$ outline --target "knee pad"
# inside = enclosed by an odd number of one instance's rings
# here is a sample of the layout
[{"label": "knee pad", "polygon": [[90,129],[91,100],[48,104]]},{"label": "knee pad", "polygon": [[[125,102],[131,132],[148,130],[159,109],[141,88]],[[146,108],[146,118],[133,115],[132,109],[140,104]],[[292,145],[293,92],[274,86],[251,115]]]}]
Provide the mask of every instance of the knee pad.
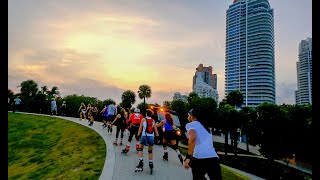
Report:
[{"label": "knee pad", "polygon": [[163,144],[163,148],[166,148],[168,146],[165,144]]},{"label": "knee pad", "polygon": [[152,154],[152,151],[154,150],[148,150],[148,153],[151,154]]},{"label": "knee pad", "polygon": [[137,151],[143,151],[143,148],[137,148]]}]

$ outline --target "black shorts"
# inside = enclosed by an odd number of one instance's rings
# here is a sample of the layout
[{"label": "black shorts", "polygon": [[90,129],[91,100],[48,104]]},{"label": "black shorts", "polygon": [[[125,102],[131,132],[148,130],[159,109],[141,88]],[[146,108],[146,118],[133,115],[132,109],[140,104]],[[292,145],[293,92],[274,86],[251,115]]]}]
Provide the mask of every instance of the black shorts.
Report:
[{"label": "black shorts", "polygon": [[163,132],[163,137],[166,141],[175,140],[176,138],[175,133],[172,131],[167,131]]},{"label": "black shorts", "polygon": [[111,122],[115,119],[116,115],[107,115],[106,118],[107,122]]}]

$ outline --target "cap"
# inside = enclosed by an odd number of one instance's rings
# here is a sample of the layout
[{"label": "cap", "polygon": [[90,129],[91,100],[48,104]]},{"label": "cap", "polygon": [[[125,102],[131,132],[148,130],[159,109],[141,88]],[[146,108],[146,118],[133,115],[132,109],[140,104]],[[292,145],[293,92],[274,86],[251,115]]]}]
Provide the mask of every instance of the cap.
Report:
[{"label": "cap", "polygon": [[135,113],[140,113],[140,109],[136,108],[134,110]]}]

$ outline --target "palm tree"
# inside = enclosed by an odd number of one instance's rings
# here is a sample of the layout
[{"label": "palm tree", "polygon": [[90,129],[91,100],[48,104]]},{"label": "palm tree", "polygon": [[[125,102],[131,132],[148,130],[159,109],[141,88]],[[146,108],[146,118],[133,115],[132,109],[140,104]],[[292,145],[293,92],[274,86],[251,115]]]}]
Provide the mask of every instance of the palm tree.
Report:
[{"label": "palm tree", "polygon": [[234,107],[238,106],[236,107],[241,107],[241,106],[243,103],[243,97],[242,93],[238,90],[234,90],[230,92],[229,92],[226,98],[226,102],[232,106]]},{"label": "palm tree", "polygon": [[123,92],[121,99],[122,99],[122,107],[127,108],[129,108],[130,109],[135,102],[135,98],[136,96],[134,92],[130,90],[126,90],[128,91]]},{"label": "palm tree", "polygon": [[149,85],[141,85],[139,88],[138,94],[140,99],[144,99],[144,105],[145,103],[145,98],[150,98],[152,93],[151,88]]},{"label": "palm tree", "polygon": [[26,96],[30,96],[35,95],[38,91],[38,85],[35,81],[31,80],[27,80],[22,82],[21,83],[18,87],[20,87],[20,91],[22,95]]},{"label": "palm tree", "polygon": [[44,94],[48,94],[49,91],[47,86],[42,86],[41,88],[41,92]]}]

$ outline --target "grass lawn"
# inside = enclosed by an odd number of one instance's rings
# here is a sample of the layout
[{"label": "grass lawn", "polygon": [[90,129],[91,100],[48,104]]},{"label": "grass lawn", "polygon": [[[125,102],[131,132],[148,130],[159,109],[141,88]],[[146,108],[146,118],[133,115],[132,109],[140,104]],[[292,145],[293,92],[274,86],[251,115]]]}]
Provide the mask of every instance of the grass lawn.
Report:
[{"label": "grass lawn", "polygon": [[[225,180],[249,180],[251,179],[247,177],[230,170],[227,168],[223,166],[221,166],[222,179]],[[187,152],[187,149],[179,147],[180,152],[185,156]]]},{"label": "grass lawn", "polygon": [[104,163],[106,156],[106,146],[104,140],[94,131],[86,127],[59,118],[13,113],[8,112],[8,179],[99,179]]}]

